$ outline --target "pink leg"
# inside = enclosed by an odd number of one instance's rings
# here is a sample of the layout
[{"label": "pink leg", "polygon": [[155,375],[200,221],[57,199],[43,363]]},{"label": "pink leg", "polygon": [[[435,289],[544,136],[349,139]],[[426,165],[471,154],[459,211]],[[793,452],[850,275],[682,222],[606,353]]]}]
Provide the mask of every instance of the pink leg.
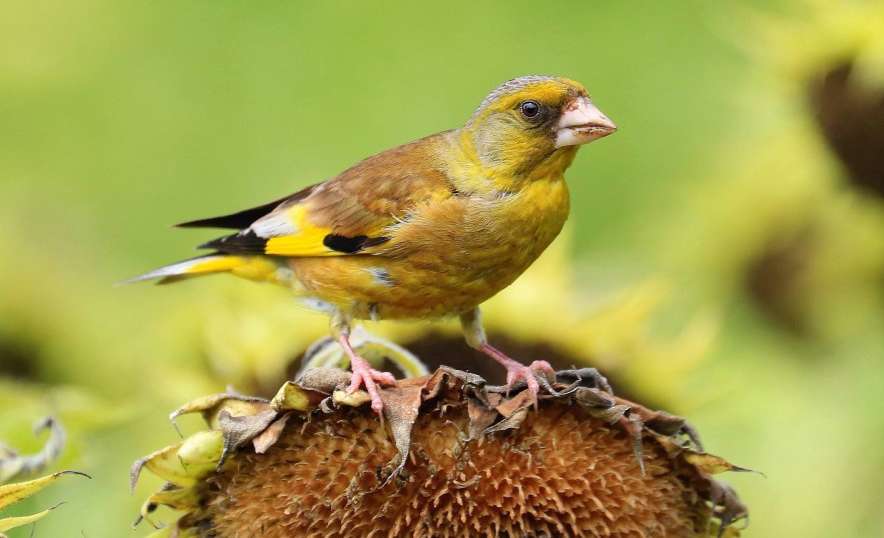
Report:
[{"label": "pink leg", "polygon": [[349,393],[355,392],[363,385],[371,398],[371,407],[377,414],[381,414],[383,407],[383,403],[379,394],[376,383],[384,385],[393,385],[397,382],[392,374],[372,369],[367,361],[358,355],[353,349],[346,335],[344,334],[338,337],[338,341],[350,359],[352,373],[350,386],[348,388]]},{"label": "pink leg", "polygon": [[520,380],[524,380],[531,394],[535,407],[537,406],[537,395],[539,391],[539,385],[536,377],[537,373],[555,374],[555,371],[549,363],[545,361],[534,361],[528,366],[523,365],[487,343],[483,343],[478,349],[492,358],[505,367],[507,371],[507,385],[511,386]]}]

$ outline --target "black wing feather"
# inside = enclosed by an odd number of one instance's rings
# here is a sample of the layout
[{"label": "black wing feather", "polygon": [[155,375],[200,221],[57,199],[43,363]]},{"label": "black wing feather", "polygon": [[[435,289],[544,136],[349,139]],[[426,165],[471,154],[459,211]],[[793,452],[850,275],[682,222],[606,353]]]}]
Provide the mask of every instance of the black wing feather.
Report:
[{"label": "black wing feather", "polygon": [[270,213],[282,204],[287,203],[296,202],[305,198],[314,190],[317,185],[313,185],[291,195],[266,204],[234,213],[227,215],[185,222],[176,225],[176,227],[185,228],[215,228],[246,229],[257,220]]}]

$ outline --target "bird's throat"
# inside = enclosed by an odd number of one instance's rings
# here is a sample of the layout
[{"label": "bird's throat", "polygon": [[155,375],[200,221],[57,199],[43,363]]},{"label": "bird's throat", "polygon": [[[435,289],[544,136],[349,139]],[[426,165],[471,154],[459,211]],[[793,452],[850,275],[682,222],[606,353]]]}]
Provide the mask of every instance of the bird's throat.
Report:
[{"label": "bird's throat", "polygon": [[467,192],[511,192],[518,191],[534,181],[561,178],[575,157],[578,147],[546,148],[533,145],[490,147],[486,144],[478,143],[466,133],[462,133],[451,141],[456,145],[451,154],[456,156],[449,164],[449,171],[454,181],[465,183],[457,186]]}]

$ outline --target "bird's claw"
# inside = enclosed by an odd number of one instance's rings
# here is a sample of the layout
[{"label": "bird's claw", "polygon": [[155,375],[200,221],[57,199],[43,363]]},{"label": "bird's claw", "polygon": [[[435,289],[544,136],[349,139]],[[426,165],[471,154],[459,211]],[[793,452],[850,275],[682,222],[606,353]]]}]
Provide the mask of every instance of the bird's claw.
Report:
[{"label": "bird's claw", "polygon": [[371,368],[367,361],[359,357],[353,357],[351,361],[352,377],[347,392],[351,394],[360,389],[360,387],[364,386],[371,399],[371,407],[374,412],[380,415],[383,409],[383,403],[378,388],[378,384],[383,385],[394,385],[397,381],[392,374]]},{"label": "bird's claw", "polygon": [[538,395],[540,388],[540,384],[538,378],[546,379],[551,373],[554,377],[555,372],[551,365],[545,361],[533,361],[528,367],[515,361],[510,361],[505,364],[507,372],[506,380],[508,388],[512,387],[520,381],[524,381],[530,394],[533,405],[536,410],[538,403]]}]

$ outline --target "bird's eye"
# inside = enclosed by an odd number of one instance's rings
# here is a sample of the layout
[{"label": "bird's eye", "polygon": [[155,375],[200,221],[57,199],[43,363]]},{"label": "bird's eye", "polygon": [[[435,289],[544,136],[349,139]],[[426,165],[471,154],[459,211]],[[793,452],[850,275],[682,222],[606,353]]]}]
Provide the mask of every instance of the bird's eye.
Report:
[{"label": "bird's eye", "polygon": [[535,101],[530,100],[522,102],[519,106],[519,109],[521,113],[525,118],[532,119],[536,118],[540,113],[540,105]]}]

